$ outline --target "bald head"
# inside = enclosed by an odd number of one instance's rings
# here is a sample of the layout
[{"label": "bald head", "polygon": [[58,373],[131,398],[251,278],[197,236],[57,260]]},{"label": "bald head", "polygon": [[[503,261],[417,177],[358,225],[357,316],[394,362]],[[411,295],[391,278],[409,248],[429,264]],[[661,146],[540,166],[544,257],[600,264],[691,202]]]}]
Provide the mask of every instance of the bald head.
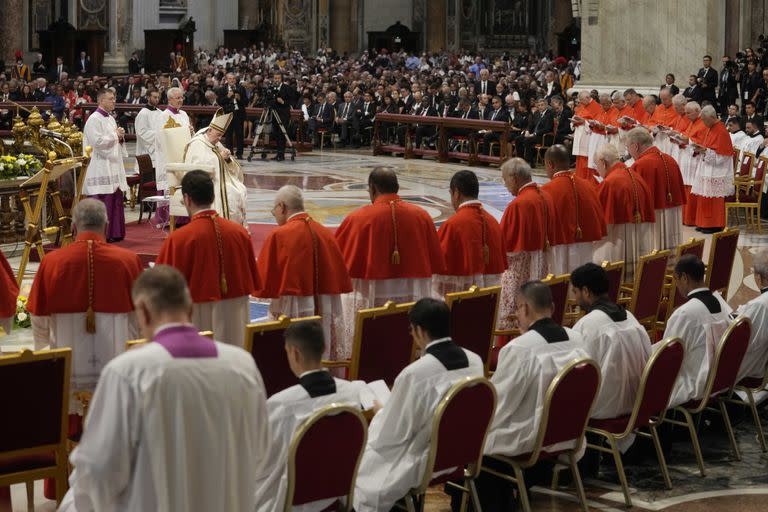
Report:
[{"label": "bald head", "polygon": [[288,215],[290,215],[304,211],[304,203],[302,190],[293,185],[285,185],[278,190],[276,195],[275,202],[276,204],[281,203],[285,205]]},{"label": "bald head", "polygon": [[672,95],[668,88],[667,90],[666,88],[661,90],[659,96],[662,104],[667,107],[671,105],[672,103]]},{"label": "bald head", "polygon": [[566,147],[561,144],[557,144],[550,147],[545,153],[544,161],[550,179],[556,172],[569,169],[570,163],[570,156]]},{"label": "bald head", "polygon": [[396,194],[399,190],[399,185],[396,173],[393,167],[389,167],[380,166],[374,168],[369,175],[368,183],[369,187],[369,194],[371,195],[371,199],[374,200],[377,196],[385,194]]}]

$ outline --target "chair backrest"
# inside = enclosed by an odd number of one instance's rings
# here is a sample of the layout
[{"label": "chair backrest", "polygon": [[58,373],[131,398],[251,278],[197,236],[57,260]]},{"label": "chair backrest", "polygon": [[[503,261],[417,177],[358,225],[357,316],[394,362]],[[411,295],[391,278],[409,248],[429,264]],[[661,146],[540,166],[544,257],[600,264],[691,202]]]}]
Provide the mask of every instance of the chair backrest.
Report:
[{"label": "chair backrest", "polygon": [[[676,250],[675,257],[675,261],[678,261],[683,255],[692,254],[703,260],[703,255],[705,240],[701,239],[692,238],[687,242],[680,245]],[[689,300],[680,294],[676,287],[674,279],[672,281],[672,288],[670,291],[670,296],[673,297],[672,303],[667,314],[667,319],[675,309]]]},{"label": "chair backrest", "polygon": [[68,419],[69,405],[69,390],[72,352],[70,348],[33,352],[25,350],[20,353],[0,357],[0,387],[3,391],[3,408],[6,418],[0,422],[0,451],[2,457],[46,453],[59,449],[65,450],[69,425]]},{"label": "chair backrest", "polygon": [[[347,496],[347,503],[352,502],[356,477],[360,461],[367,438],[367,425],[361,412],[354,407],[332,404],[321,409],[302,422],[293,436],[289,449],[287,468],[288,484],[284,508],[286,512],[290,511],[296,506],[321,500]],[[329,460],[333,465],[333,471],[328,471]]]},{"label": "chair backrest", "polygon": [[320,316],[305,317],[294,319],[281,315],[279,320],[247,325],[244,346],[245,350],[249,352],[254,359],[263,379],[267,396],[268,397],[298,383],[298,379],[290,369],[284,347],[284,332],[291,323],[305,321],[320,321]]},{"label": "chair backrest", "polygon": [[727,229],[713,235],[710,249],[709,260],[706,277],[708,287],[713,291],[720,291],[724,298],[727,298],[727,294],[739,236],[740,232],[739,229],[725,228]]},{"label": "chair backrest", "polygon": [[754,165],[755,161],[755,156],[752,152],[743,151],[740,158],[740,163],[738,171],[738,175],[741,177],[748,177],[752,175],[752,169]]},{"label": "chair backrest", "polygon": [[[479,472],[486,436],[494,415],[496,404],[496,394],[495,389],[488,379],[481,377],[465,377],[455,384],[446,392],[436,409],[432,425],[432,432],[428,460],[418,492],[425,492],[430,485],[435,485],[431,475],[454,468],[463,475],[465,466],[471,472],[473,477]],[[451,480],[454,475],[448,472],[439,481]],[[456,477],[461,479],[461,474]]]},{"label": "chair backrest", "polygon": [[740,149],[735,146],[733,148],[733,168],[734,174],[736,174],[738,169],[739,161]]},{"label": "chair backrest", "polygon": [[649,359],[643,372],[631,418],[628,424],[634,429],[647,425],[652,418],[662,418],[668,407],[670,397],[684,358],[684,347],[680,338],[667,338],[661,342]]},{"label": "chair backrest", "polygon": [[[149,343],[149,339],[143,338],[142,339],[128,340],[125,345],[125,351],[142,347]],[[214,340],[214,333],[211,331],[199,331],[199,335],[207,337]]]},{"label": "chair backrest", "polygon": [[155,180],[155,172],[150,155],[136,155],[137,162],[140,176],[140,183],[142,184],[150,182]]},{"label": "chair backrest", "polygon": [[623,281],[625,263],[622,259],[618,261],[612,262],[604,261],[601,266],[605,271],[608,277],[609,283],[609,297],[612,303],[617,303],[618,301],[621,285]]},{"label": "chair backrest", "polygon": [[657,318],[666,276],[667,262],[671,254],[669,250],[658,251],[654,250],[651,254],[641,256],[635,276],[635,281],[629,309],[640,322]]},{"label": "chair backrest", "polygon": [[354,343],[349,378],[369,382],[382,379],[391,387],[398,374],[412,361],[414,344],[409,331],[410,323],[408,315],[413,303],[396,304],[390,300],[382,307],[359,310],[356,317]]},{"label": "chair backrest", "polygon": [[592,359],[582,358],[573,361],[567,365],[557,374],[548,387],[545,398],[539,430],[530,460],[536,460],[542,449],[552,445],[574,440],[580,443],[596,397],[600,388],[601,375],[598,366]]},{"label": "chair backrest", "polygon": [[709,397],[730,389],[735,385],[742,362],[748,347],[752,328],[750,319],[742,315],[735,319],[725,332],[720,340],[715,352],[715,356],[707,382],[705,397]]},{"label": "chair backrest", "polygon": [[766,172],[768,169],[768,157],[764,156],[760,156],[757,160],[755,164],[754,179],[757,183],[763,182]]},{"label": "chair backrest", "polygon": [[570,280],[570,274],[564,274],[557,276],[551,274],[541,281],[545,284],[548,285],[551,291],[553,299],[554,307],[552,318],[558,325],[562,325],[564,317],[568,296]]},{"label": "chair backrest", "polygon": [[499,299],[501,292],[501,286],[483,288],[472,286],[469,291],[446,294],[446,302],[451,311],[451,338],[458,345],[479,355],[484,362],[487,372],[492,351]]}]

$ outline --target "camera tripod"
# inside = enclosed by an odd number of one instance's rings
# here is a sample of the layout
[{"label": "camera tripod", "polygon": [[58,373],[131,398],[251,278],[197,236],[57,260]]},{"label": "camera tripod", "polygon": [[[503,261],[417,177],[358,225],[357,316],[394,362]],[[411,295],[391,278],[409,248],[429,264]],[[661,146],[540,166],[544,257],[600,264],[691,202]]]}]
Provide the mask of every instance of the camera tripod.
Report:
[{"label": "camera tripod", "polygon": [[[255,134],[247,160],[250,162],[257,151],[259,140],[266,124],[275,121],[281,131],[286,143],[287,149],[290,154],[291,161],[295,160],[296,152],[295,146],[291,140],[281,119],[277,114],[272,107],[265,106],[263,112],[258,120]],[[269,135],[265,133],[264,138],[266,142],[261,148],[261,158],[266,159],[268,150],[267,145],[269,142]]]}]

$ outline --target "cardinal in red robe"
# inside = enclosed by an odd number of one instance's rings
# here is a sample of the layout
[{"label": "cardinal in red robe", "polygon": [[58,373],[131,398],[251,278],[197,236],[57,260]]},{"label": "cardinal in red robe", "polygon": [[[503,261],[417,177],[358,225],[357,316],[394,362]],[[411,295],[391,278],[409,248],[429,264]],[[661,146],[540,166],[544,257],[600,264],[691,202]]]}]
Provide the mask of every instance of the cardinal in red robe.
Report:
[{"label": "cardinal in red robe", "polygon": [[590,142],[590,134],[587,128],[589,120],[595,120],[603,111],[599,104],[591,97],[588,91],[581,91],[578,97],[579,104],[575,109],[573,121],[574,130],[573,153],[576,157],[576,175],[585,179],[591,178],[595,173],[589,170],[588,162]]},{"label": "cardinal in red robe", "polygon": [[279,226],[266,237],[257,261],[261,287],[254,293],[257,297],[270,299],[269,318],[276,321],[282,314],[294,319],[320,314],[327,341],[324,359],[344,359],[350,357],[351,347],[342,347],[344,325],[347,320],[343,316],[341,294],[352,292],[352,285],[344,260],[334,236],[330,230],[314,220],[304,210],[304,199],[300,189],[292,185],[286,185],[277,191],[272,212]]},{"label": "cardinal in red robe", "polygon": [[662,103],[655,107],[653,113],[645,123],[646,126],[650,127],[654,127],[658,125],[670,127],[674,124],[678,117],[678,113],[676,111],[672,102],[672,94],[668,89],[664,89],[660,92],[659,97]]},{"label": "cardinal in red robe", "polygon": [[[434,224],[429,214],[424,209],[406,202],[398,195],[399,185],[394,169],[386,167],[377,167],[370,173],[368,181],[371,204],[358,209],[347,216],[336,231],[336,238],[352,280],[353,292],[343,297],[345,318],[354,319],[358,309],[380,306],[391,300],[399,304],[432,296],[432,275],[444,273],[445,264]],[[354,331],[354,322],[348,321],[346,335],[350,340]]]},{"label": "cardinal in red robe", "polygon": [[619,153],[613,145],[607,144],[598,148],[595,158],[600,174],[603,178],[598,191],[607,227],[607,237],[595,245],[595,262],[610,261],[625,261],[625,281],[632,281],[637,263],[642,255],[650,253],[653,248],[653,226],[655,219],[652,197],[647,185],[642,178],[620,161]]},{"label": "cardinal in red robe", "polygon": [[451,201],[456,213],[444,222],[437,231],[446,266],[444,273],[433,275],[433,289],[435,297],[443,299],[446,293],[466,291],[473,285],[480,287],[496,286],[500,284],[501,275],[506,268],[504,253],[502,247],[502,236],[499,224],[494,217],[484,210],[482,203],[478,200],[479,190],[478,179],[474,172],[466,170],[456,172],[450,182]]},{"label": "cardinal in red robe", "polygon": [[683,224],[689,226],[695,225],[696,219],[696,197],[690,194],[693,183],[696,179],[702,158],[701,154],[693,151],[695,146],[703,144],[707,129],[700,117],[701,108],[697,102],[688,102],[685,107],[686,117],[689,122],[677,139],[680,149],[678,153],[678,161],[681,171],[685,188],[686,202],[683,211]]},{"label": "cardinal in red robe", "polygon": [[633,89],[626,89],[623,94],[628,104],[633,112],[632,118],[636,121],[637,124],[644,124],[647,120],[649,116],[643,104],[643,98]]},{"label": "cardinal in red robe", "polygon": [[0,327],[4,330],[6,334],[9,334],[13,325],[13,320],[16,313],[18,294],[19,296],[19,289],[13,271],[1,250],[0,253]]},{"label": "cardinal in red robe", "polygon": [[602,240],[607,234],[606,226],[596,188],[586,180],[580,178],[568,168],[569,161],[567,151],[563,145],[554,145],[545,152],[545,165],[550,181],[541,188],[551,196],[554,206],[554,235],[550,242],[552,246],[552,257],[550,265],[550,274],[564,274],[593,259],[594,242]]},{"label": "cardinal in red robe", "polygon": [[245,328],[250,319],[249,296],[260,287],[255,255],[248,232],[240,225],[219,216],[211,207],[214,200],[214,186],[209,174],[203,171],[191,171],[182,178],[182,197],[191,218],[190,223],[175,231],[164,241],[156,262],[175,267],[186,277],[193,300],[193,321],[199,330],[212,330],[217,340],[242,347],[244,342]]},{"label": "cardinal in red robe", "polygon": [[695,224],[698,230],[704,233],[714,233],[722,230],[725,226],[725,198],[734,194],[733,153],[733,147],[731,137],[725,126],[719,119],[716,112],[712,106],[708,105],[702,108],[701,119],[706,128],[702,145],[706,150],[702,151],[702,160],[697,174],[697,178],[692,185],[691,196],[695,197],[696,207],[696,215]]},{"label": "cardinal in red robe", "polygon": [[653,145],[653,137],[645,128],[639,127],[628,132],[626,142],[628,151],[635,161],[631,168],[642,177],[647,184],[653,198],[656,220],[654,227],[654,248],[659,250],[668,249],[674,250],[681,242],[682,207],[685,203],[685,192],[681,173],[677,162],[670,156],[662,152]]},{"label": "cardinal in red robe", "polygon": [[599,94],[600,113],[592,120],[588,121],[589,129],[591,133],[589,143],[588,166],[590,174],[584,178],[597,185],[597,167],[594,159],[594,155],[598,147],[616,140],[618,136],[618,111],[613,105],[610,95],[606,93]]},{"label": "cardinal in red robe", "polygon": [[507,188],[515,197],[506,208],[501,221],[502,236],[507,268],[502,276],[502,295],[499,305],[498,326],[502,329],[511,329],[517,326],[513,318],[516,311],[516,300],[521,286],[527,281],[544,279],[549,272],[550,245],[555,236],[554,231],[555,207],[551,197],[532,181],[531,167],[522,158],[513,158],[501,165],[502,177]]}]

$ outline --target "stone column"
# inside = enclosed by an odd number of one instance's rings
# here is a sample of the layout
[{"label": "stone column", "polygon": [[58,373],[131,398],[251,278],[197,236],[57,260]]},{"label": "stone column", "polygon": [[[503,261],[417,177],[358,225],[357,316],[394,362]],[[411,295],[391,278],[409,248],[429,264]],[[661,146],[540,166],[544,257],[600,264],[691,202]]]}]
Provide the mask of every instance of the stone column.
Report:
[{"label": "stone column", "polygon": [[317,49],[329,47],[330,39],[330,0],[318,0],[318,22],[317,39],[313,48],[313,51],[317,51]]},{"label": "stone column", "polygon": [[426,19],[429,20],[425,25],[427,34],[426,35],[427,44],[425,49],[429,52],[435,52],[445,50],[446,46],[446,36],[447,2],[452,0],[429,0],[426,5]]},{"label": "stone column", "polygon": [[102,71],[105,73],[123,73],[127,71],[128,67],[127,45],[133,21],[132,10],[132,1],[126,0],[110,0],[110,6],[108,24],[107,28],[108,34],[108,47],[105,52]]},{"label": "stone column", "polygon": [[7,66],[14,65],[15,51],[24,49],[23,20],[24,4],[24,0],[5,0],[0,19],[0,59],[5,61]]},{"label": "stone column", "polygon": [[717,63],[724,51],[725,45],[723,25],[725,14],[725,0],[670,0],[663,2],[655,0],[614,0],[598,2],[595,12],[583,13],[581,25],[582,37],[582,78],[577,88],[596,88],[603,92],[632,86],[647,92],[657,92],[667,73],[674,73],[679,87],[685,87],[687,76],[699,70],[703,54],[711,54]]}]

